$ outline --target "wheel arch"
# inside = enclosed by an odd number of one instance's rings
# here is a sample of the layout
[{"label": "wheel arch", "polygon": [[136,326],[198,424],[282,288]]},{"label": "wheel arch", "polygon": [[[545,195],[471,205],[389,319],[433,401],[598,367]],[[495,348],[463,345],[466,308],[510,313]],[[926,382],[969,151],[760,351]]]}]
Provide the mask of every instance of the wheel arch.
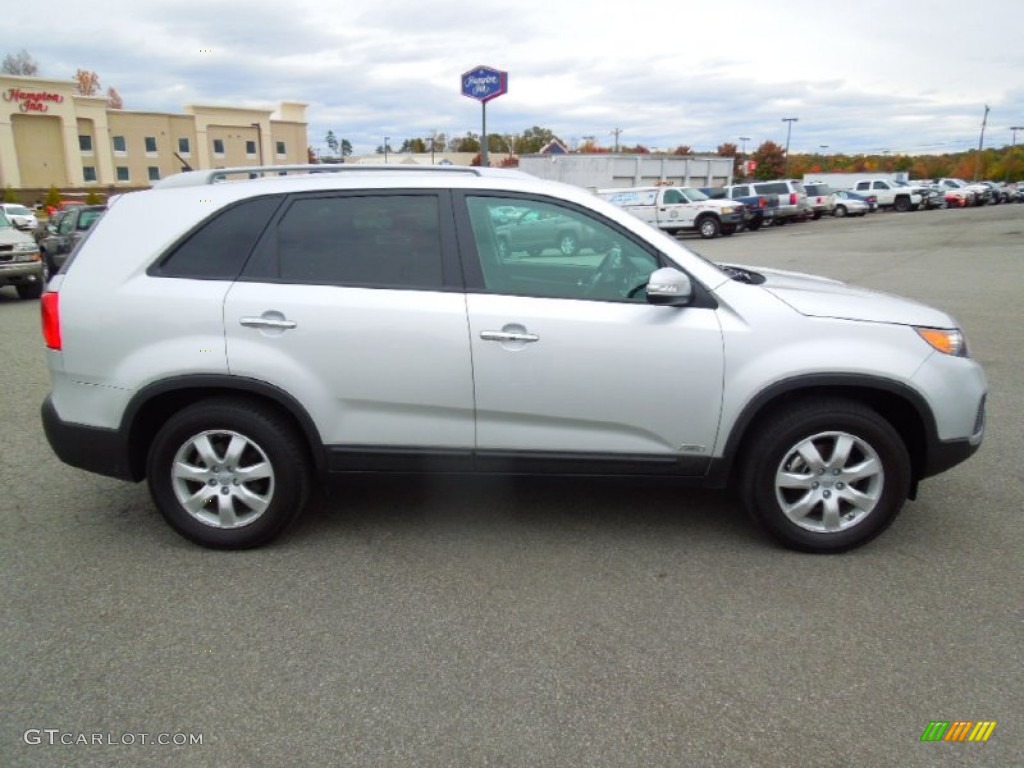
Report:
[{"label": "wheel arch", "polygon": [[775,410],[799,401],[819,397],[841,398],[860,403],[874,410],[893,426],[903,441],[911,458],[912,482],[912,499],[918,481],[925,477],[928,464],[928,447],[937,443],[937,429],[932,414],[923,397],[907,385],[887,379],[856,375],[816,375],[791,379],[776,383],[753,398],[742,410],[726,440],[721,466],[715,471],[721,473],[720,482],[727,485],[741,466],[745,447],[761,422]]},{"label": "wheel arch", "polygon": [[204,374],[171,378],[143,388],[129,402],[122,420],[121,430],[127,437],[131,475],[133,480],[141,480],[145,477],[147,456],[152,442],[162,425],[176,412],[187,406],[209,398],[228,395],[272,409],[291,423],[301,437],[318,474],[325,472],[327,466],[326,455],[315,423],[302,405],[286,392],[268,383],[255,379],[215,374]]}]

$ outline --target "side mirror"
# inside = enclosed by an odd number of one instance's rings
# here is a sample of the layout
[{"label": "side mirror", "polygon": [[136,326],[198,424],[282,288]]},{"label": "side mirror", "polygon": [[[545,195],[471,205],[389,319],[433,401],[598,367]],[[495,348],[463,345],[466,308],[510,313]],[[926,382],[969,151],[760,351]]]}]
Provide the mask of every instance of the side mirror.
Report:
[{"label": "side mirror", "polygon": [[693,298],[693,292],[691,280],[687,275],[674,268],[666,267],[655,271],[650,275],[646,288],[647,302],[655,305],[681,307],[690,304]]}]

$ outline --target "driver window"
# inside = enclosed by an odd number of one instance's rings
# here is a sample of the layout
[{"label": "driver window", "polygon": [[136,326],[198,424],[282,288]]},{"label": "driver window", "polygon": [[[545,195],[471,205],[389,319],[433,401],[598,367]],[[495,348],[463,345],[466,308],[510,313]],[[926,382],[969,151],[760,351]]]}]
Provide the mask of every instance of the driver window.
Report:
[{"label": "driver window", "polygon": [[538,297],[644,302],[645,297],[643,289],[651,272],[659,267],[656,257],[602,221],[582,212],[548,203],[517,198],[471,197],[467,202],[486,292]]},{"label": "driver window", "polygon": [[58,228],[58,234],[68,234],[72,231],[74,224],[74,216],[67,213],[61,221]]},{"label": "driver window", "polygon": [[666,189],[664,195],[664,204],[682,204],[686,202],[682,193],[676,189]]}]

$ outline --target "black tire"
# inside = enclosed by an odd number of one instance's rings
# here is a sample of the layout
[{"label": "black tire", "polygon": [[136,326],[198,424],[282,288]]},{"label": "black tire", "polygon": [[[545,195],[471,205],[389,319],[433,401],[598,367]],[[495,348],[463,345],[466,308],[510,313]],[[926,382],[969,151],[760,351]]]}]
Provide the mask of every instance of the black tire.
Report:
[{"label": "black tire", "polygon": [[748,223],[746,228],[750,231],[757,231],[765,224],[765,220],[761,217],[756,217]]},{"label": "black tire", "polygon": [[814,220],[819,220],[822,216],[823,215],[821,211],[814,211],[811,217],[813,221]]},{"label": "black tire", "polygon": [[730,236],[734,235],[737,231],[737,225],[725,225],[721,227],[721,236]]},{"label": "black tire", "polygon": [[37,299],[41,298],[46,282],[45,274],[43,279],[39,281],[17,285],[16,290],[20,299],[26,300]]},{"label": "black tire", "polygon": [[[161,514],[179,534],[200,545],[220,549],[243,549],[262,545],[274,539],[299,515],[308,498],[310,482],[309,460],[302,441],[292,426],[280,415],[253,401],[213,398],[190,406],[172,416],[157,433],[148,453],[147,470],[150,493]],[[245,449],[237,451],[238,466],[211,466],[201,456],[197,444],[205,437],[214,459],[230,459],[229,446],[235,446],[236,437],[245,442]],[[178,493],[196,499],[196,510],[185,509]],[[188,465],[194,470],[185,476],[172,477],[172,472],[183,465]],[[254,508],[252,499],[268,502],[263,509]],[[210,491],[208,499],[199,495],[209,485]]]},{"label": "black tire", "polygon": [[832,213],[836,217],[846,217],[847,213],[847,209],[845,205],[837,205]]},{"label": "black tire", "polygon": [[788,223],[788,217],[782,217],[774,220],[774,224],[777,226],[783,226]]},{"label": "black tire", "polygon": [[[747,446],[740,465],[740,501],[754,520],[779,542],[792,549],[814,553],[838,553],[861,546],[876,537],[892,523],[908,496],[911,480],[911,464],[906,447],[892,425],[868,407],[843,399],[817,398],[782,409],[759,424]],[[810,446],[823,464],[816,469],[797,449]],[[802,506],[805,514],[793,510],[800,523],[788,516],[782,504],[788,501],[794,507]],[[833,450],[846,439],[852,445],[842,457]],[[867,512],[849,502],[856,497],[863,506],[873,499]],[[871,462],[880,469],[869,475],[863,469],[872,466]],[[826,519],[829,506],[834,510],[830,520]]]},{"label": "black tire", "polygon": [[905,196],[898,196],[894,202],[894,209],[898,212],[906,212],[910,210],[911,204],[910,198]]},{"label": "black tire", "polygon": [[697,219],[696,228],[698,232],[703,239],[712,239],[718,237],[721,232],[721,228],[719,220],[715,216],[706,215]]}]

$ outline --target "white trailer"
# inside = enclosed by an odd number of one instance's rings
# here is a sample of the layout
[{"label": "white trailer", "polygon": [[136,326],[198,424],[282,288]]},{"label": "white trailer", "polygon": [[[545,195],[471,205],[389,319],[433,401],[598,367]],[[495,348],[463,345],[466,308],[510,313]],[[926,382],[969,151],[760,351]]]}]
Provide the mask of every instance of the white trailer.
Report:
[{"label": "white trailer", "polygon": [[909,178],[909,172],[895,172],[891,173],[877,172],[855,172],[851,173],[809,173],[804,175],[803,180],[804,184],[818,182],[827,184],[833,189],[851,191],[858,181],[872,181],[878,179],[907,182]]},{"label": "white trailer", "polygon": [[592,190],[612,188],[631,188],[670,183],[678,187],[720,187],[732,184],[734,158],[698,155],[651,155],[564,154],[560,155],[530,155],[520,157],[518,169],[544,179],[564,182]]}]

